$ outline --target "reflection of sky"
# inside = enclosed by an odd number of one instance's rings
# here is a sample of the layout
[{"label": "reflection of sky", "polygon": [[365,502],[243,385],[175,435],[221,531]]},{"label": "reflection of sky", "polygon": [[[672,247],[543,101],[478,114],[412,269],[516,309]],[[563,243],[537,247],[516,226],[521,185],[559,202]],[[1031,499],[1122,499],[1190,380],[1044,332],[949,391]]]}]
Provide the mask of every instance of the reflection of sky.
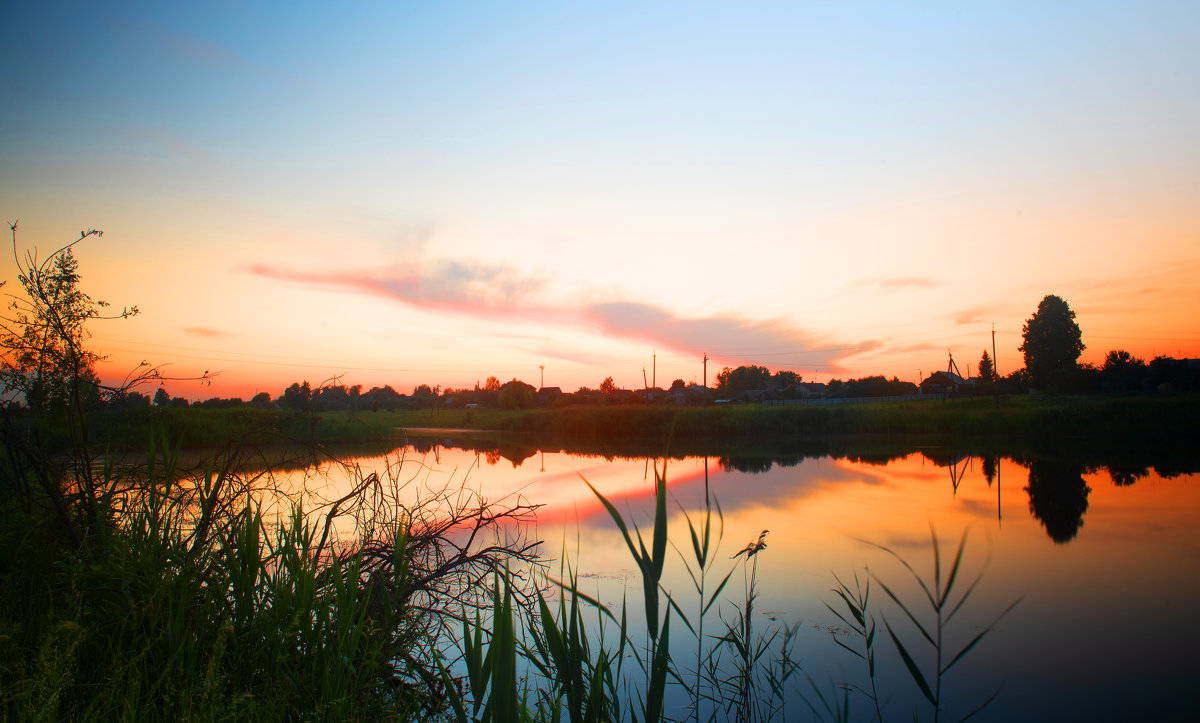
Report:
[{"label": "reflection of sky", "polygon": [[[1200,542],[1192,529],[1200,498],[1195,475],[1166,479],[1152,473],[1130,486],[1116,487],[1106,471],[1085,474],[1089,504],[1076,538],[1057,545],[1030,511],[1027,468],[1003,459],[998,482],[988,486],[978,460],[961,461],[955,472],[918,453],[884,466],[823,458],[753,474],[723,469],[714,457],[707,460],[708,489],[723,515],[724,537],[709,579],[712,585],[739,562],[729,558],[766,529],[768,547],[757,556],[759,593],[756,623],[801,623],[800,654],[818,682],[858,680],[854,661],[831,645],[827,626],[835,622],[823,603],[832,601],[833,573],[847,581],[870,568],[907,600],[918,600],[919,592],[897,561],[863,541],[890,546],[925,576],[931,575],[930,526],[937,529],[947,567],[964,529],[969,531],[960,589],[986,569],[979,587],[947,632],[952,644],[962,645],[1016,598],[1022,603],[946,678],[952,689],[975,701],[987,698],[1002,681],[1005,692],[988,719],[1005,720],[1015,707],[1035,703],[1048,717],[1106,715],[1125,710],[1142,714],[1147,700],[1170,704],[1197,670],[1194,654],[1200,631],[1192,613],[1200,603]],[[443,449],[405,460],[406,477],[431,487],[465,484],[490,500],[521,498],[539,505],[535,530],[550,558],[564,551],[584,590],[616,605],[627,598],[635,625],[641,614],[641,587],[635,565],[613,522],[582,480],[586,478],[649,538],[653,509],[654,461],[538,453],[516,467],[504,459],[492,466],[473,452]],[[705,496],[706,460],[692,457],[667,464],[670,536],[679,551],[670,550],[663,580],[687,612],[697,603],[682,555],[691,555],[684,510],[698,524]],[[878,653],[899,706],[912,698],[899,660],[889,646]],[[745,589],[743,573],[735,572],[716,611],[728,617]],[[875,586],[872,599],[906,636],[915,634]],[[1120,697],[1131,683],[1141,687],[1136,699]],[[365,468],[380,462],[379,458],[360,460]],[[710,631],[721,625],[713,616]]]}]

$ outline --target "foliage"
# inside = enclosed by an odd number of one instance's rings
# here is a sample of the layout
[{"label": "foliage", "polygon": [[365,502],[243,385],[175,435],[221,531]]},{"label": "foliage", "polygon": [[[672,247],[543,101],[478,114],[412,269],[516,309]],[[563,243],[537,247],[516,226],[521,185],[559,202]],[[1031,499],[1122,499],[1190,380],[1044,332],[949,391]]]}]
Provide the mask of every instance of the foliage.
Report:
[{"label": "foliage", "polygon": [[280,406],[286,409],[297,411],[304,411],[311,408],[312,390],[309,382],[306,380],[301,383],[293,383],[284,390],[281,400]]},{"label": "foliage", "polygon": [[995,387],[998,380],[994,368],[993,362],[986,348],[982,353],[978,366],[978,377],[976,381],[976,391],[983,393],[990,393]]},{"label": "foliage", "polygon": [[1023,329],[1023,343],[1018,349],[1024,353],[1025,365],[1032,385],[1038,388],[1058,388],[1070,384],[1070,373],[1075,370],[1077,361],[1085,346],[1082,342],[1080,329],[1075,320],[1075,313],[1063,299],[1054,295],[1047,295],[1039,304],[1037,311],[1025,323]]},{"label": "foliage", "polygon": [[[0,539],[0,659],[0,718],[18,720],[229,720],[393,719],[429,715],[439,709],[437,668],[431,664],[455,617],[446,613],[503,561],[530,559],[530,543],[494,544],[501,534],[527,519],[528,506],[496,507],[455,493],[430,491],[413,503],[397,504],[407,483],[398,466],[358,478],[354,490],[312,518],[297,503],[279,519],[263,511],[262,475],[238,476],[236,456],[211,465],[198,479],[178,475],[175,453],[151,450],[148,466],[126,469],[107,463],[98,526],[87,533],[104,554],[81,557],[77,549],[39,520],[36,506]],[[358,537],[337,537],[332,532],[339,520],[352,521]],[[456,531],[470,529],[466,545]]]},{"label": "foliage", "polygon": [[500,387],[498,394],[498,402],[503,409],[528,409],[537,405],[537,392],[535,388],[514,378]]},{"label": "foliage", "polygon": [[777,398],[786,399],[798,396],[802,379],[800,375],[792,371],[782,370],[772,374],[767,367],[754,365],[733,368],[725,367],[716,376],[716,391],[723,396],[740,399],[746,398],[752,391],[769,398]]},{"label": "foliage", "polygon": [[[9,295],[8,313],[0,319],[0,347],[4,352],[0,364],[0,392],[11,398],[16,393],[35,414],[56,413],[89,400],[93,407],[99,398],[99,382],[94,373],[94,365],[101,357],[83,347],[88,334],[85,323],[100,316],[106,302],[96,301],[79,289],[79,275],[72,248],[84,239],[102,234],[97,230],[82,231],[79,238],[41,259],[31,250],[19,256],[16,245],[16,224],[12,224],[13,252],[24,297]],[[137,308],[124,308],[117,316],[124,317],[136,315]]]},{"label": "foliage", "polygon": [[1143,359],[1135,357],[1126,350],[1111,350],[1107,354],[1100,370],[1101,385],[1106,389],[1112,391],[1132,391],[1142,389],[1149,381],[1148,369]]},{"label": "foliage", "polygon": [[916,385],[910,382],[902,381],[895,377],[890,380],[881,375],[877,375],[843,381],[834,378],[827,385],[826,395],[832,398],[862,398],[892,396],[902,396],[917,393],[918,389]]}]

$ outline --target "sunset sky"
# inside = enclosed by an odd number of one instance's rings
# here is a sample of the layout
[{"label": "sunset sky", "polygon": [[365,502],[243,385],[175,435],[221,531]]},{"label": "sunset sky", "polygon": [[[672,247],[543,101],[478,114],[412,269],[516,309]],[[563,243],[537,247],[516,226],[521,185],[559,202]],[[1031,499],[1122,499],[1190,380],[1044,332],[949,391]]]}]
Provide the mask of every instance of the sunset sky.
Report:
[{"label": "sunset sky", "polygon": [[[84,289],[95,298],[141,308],[137,318],[94,324],[92,340],[111,379],[146,360],[181,378],[219,370],[211,386],[175,381],[167,389],[190,399],[273,393],[300,379],[412,389],[418,383],[456,387],[515,377],[572,391],[612,376],[618,386],[702,380],[705,353],[709,384],[723,365],[761,364],[818,381],[878,374],[914,381],[954,360],[974,371],[995,325],[1000,373],[1020,367],[1021,327],[1047,293],[1060,294],[1077,313],[1089,362],[1118,347],[1140,356],[1200,354],[1200,2],[942,3],[797,2],[779,3],[261,3],[230,1],[210,3],[6,3],[0,11],[0,215],[18,225],[17,246],[47,253],[92,227],[105,233],[77,247]],[[15,266],[9,257],[0,276],[14,292]]]}]

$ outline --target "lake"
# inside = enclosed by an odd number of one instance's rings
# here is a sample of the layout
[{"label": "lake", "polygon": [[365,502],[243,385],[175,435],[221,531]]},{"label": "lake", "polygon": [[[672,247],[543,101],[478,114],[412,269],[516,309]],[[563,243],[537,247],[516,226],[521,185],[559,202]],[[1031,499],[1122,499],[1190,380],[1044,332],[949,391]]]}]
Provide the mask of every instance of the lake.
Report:
[{"label": "lake", "polygon": [[[655,469],[667,478],[670,540],[691,558],[686,513],[695,522],[703,515],[706,491],[723,511],[723,541],[708,589],[736,567],[708,627],[716,631],[746,597],[746,556],[730,559],[765,530],[767,547],[755,555],[757,592],[752,620],[757,630],[797,624],[796,653],[802,666],[785,717],[804,720],[813,717],[801,695],[818,705],[814,689],[829,697],[842,684],[868,685],[863,663],[833,643],[834,634],[850,646],[860,645],[825,605],[841,606],[832,590],[837,581],[871,580],[871,609],[880,626],[876,646],[879,693],[887,719],[933,718],[882,624],[887,619],[927,673],[933,665],[932,650],[879,584],[885,583],[926,622],[932,615],[912,577],[886,546],[927,579],[933,576],[931,527],[940,538],[945,576],[963,533],[967,535],[957,592],[983,574],[971,597],[946,627],[946,647],[953,654],[1019,601],[943,679],[946,720],[957,720],[999,691],[994,701],[972,720],[1120,720],[1190,716],[1200,661],[1200,535],[1197,530],[1200,496],[1196,460],[1177,451],[1166,457],[1074,453],[1053,457],[991,453],[985,456],[920,442],[882,454],[808,455],[804,453],[739,458],[692,456],[668,459],[572,454],[529,447],[507,452],[450,436],[352,459],[364,470],[399,469],[411,492],[420,487],[467,489],[492,502],[523,501],[540,506],[523,533],[543,541],[542,553],[555,577],[564,556],[578,573],[581,589],[616,609],[626,597],[633,620],[640,617],[642,589],[637,567],[613,521],[584,479],[646,532],[653,519]],[[310,506],[346,493],[350,477],[339,465],[323,465],[276,476],[284,490],[307,490]],[[690,615],[698,602],[681,555],[671,552],[663,582]],[[676,620],[671,631],[675,659],[695,658],[695,641]],[[863,696],[851,695],[853,719],[870,719],[872,704]],[[668,705],[684,705],[678,689]]]}]

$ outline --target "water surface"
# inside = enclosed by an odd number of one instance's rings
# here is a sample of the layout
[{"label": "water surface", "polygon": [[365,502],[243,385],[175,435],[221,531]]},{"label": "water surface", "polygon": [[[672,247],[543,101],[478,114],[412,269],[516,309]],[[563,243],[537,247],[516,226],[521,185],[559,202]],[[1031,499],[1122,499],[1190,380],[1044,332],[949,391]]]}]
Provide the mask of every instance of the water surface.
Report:
[{"label": "water surface", "polygon": [[[982,572],[980,585],[947,630],[948,647],[959,649],[1015,601],[1021,601],[943,681],[950,719],[956,720],[999,690],[998,698],[973,720],[1121,720],[1186,714],[1194,697],[1189,689],[1200,672],[1200,537],[1196,529],[1200,483],[1176,457],[1156,468],[1152,461],[1100,464],[1079,458],[973,456],[930,444],[889,459],[791,456],[737,459],[700,456],[666,460],[594,456],[527,449],[508,458],[493,450],[458,449],[459,440],[445,440],[353,460],[365,470],[400,469],[411,487],[464,488],[494,503],[521,501],[539,505],[526,533],[543,540],[543,555],[553,561],[565,556],[580,574],[582,588],[613,606],[628,598],[632,613],[641,613],[641,581],[619,532],[584,480],[608,497],[626,517],[648,530],[653,514],[654,468],[667,474],[671,541],[685,553],[690,545],[684,515],[698,519],[708,494],[723,512],[724,538],[714,573],[718,580],[742,561],[730,558],[767,529],[767,548],[758,553],[755,626],[799,625],[798,652],[806,675],[827,695],[842,683],[866,683],[861,663],[831,642],[842,626],[828,610],[836,575],[847,581],[876,575],[922,613],[921,593],[901,564],[874,545],[892,548],[926,578],[933,577],[931,527],[940,536],[945,558],[951,558],[964,531],[968,536],[959,590]],[[888,719],[932,718],[890,641],[877,642],[881,689]],[[328,466],[291,473],[284,485],[308,490],[313,502],[339,497],[349,487],[344,469]],[[912,626],[873,582],[872,597],[878,621],[887,618],[914,651],[924,651]],[[672,556],[664,582],[689,613],[697,602],[680,555]],[[745,598],[744,565],[731,579],[719,614],[730,617]],[[813,696],[809,681],[799,679],[787,718],[805,719],[810,715],[798,695]],[[695,645],[675,626],[676,657],[683,661]],[[866,699],[852,699],[858,720],[870,716]],[[928,671],[932,657],[917,657]]]}]

